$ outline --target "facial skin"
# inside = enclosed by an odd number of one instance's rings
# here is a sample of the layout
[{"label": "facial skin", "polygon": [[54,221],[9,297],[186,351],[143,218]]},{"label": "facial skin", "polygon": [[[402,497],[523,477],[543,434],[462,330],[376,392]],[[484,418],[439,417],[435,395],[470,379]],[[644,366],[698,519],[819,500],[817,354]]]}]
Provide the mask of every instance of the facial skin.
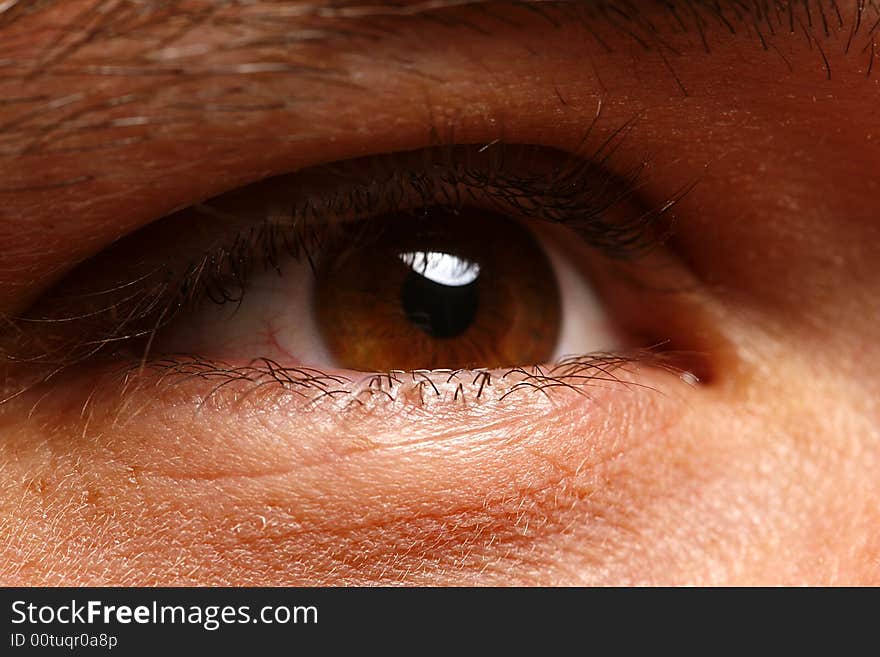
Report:
[{"label": "facial skin", "polygon": [[[781,3],[766,18],[724,1],[721,18],[707,3],[640,4],[638,17],[619,3],[570,2],[514,7],[507,3],[321,5],[294,1],[141,3],[69,0],[8,4],[0,13],[0,309],[8,320],[0,346],[4,402],[0,407],[0,578],[3,585],[572,584],[880,584],[880,343],[877,339],[880,314],[880,140],[875,109],[880,98],[880,9],[872,2]],[[543,394],[500,381],[479,400],[471,377],[463,376],[462,396],[438,375],[439,394],[424,400],[412,384],[346,407],[242,380],[225,386],[148,367],[121,381],[118,362],[80,362],[47,379],[15,359],[23,314],[82,262],[172,211],[258,180],[332,162],[447,143],[488,144],[496,140],[571,150],[589,133],[589,152],[627,123],[630,128],[605,164],[616,175],[647,161],[642,195],[658,206],[689,187],[674,209],[673,266],[663,269],[675,292],[646,298],[637,322],[703,356],[711,376],[694,386],[650,362],[629,364],[618,378]],[[601,290],[626,276],[655,276],[637,263],[616,263],[593,273]],[[238,364],[266,354],[248,351],[228,358]],[[622,295],[608,294],[608,312],[619,312]],[[187,246],[184,227],[167,238]]]}]

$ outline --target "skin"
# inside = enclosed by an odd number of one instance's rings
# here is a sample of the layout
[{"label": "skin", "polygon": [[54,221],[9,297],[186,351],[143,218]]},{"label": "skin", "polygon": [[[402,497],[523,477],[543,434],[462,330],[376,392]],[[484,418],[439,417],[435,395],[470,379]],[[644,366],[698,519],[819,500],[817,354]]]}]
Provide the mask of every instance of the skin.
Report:
[{"label": "skin", "polygon": [[[473,7],[413,11],[407,16],[307,15],[307,4],[291,2],[220,8],[184,32],[174,29],[190,2],[140,17],[138,26],[96,32],[89,2],[69,1],[20,16],[15,6],[0,15],[4,75],[0,79],[0,308],[11,321],[2,341],[6,394],[28,388],[0,406],[0,578],[2,584],[526,584],[880,584],[880,384],[874,373],[880,368],[880,226],[876,219],[880,142],[873,110],[880,98],[880,64],[873,68],[875,6],[839,1],[840,21],[826,2],[827,37],[815,2],[809,20],[798,2],[794,34],[774,21],[775,36],[755,16],[727,13],[736,34],[717,21],[704,23],[706,44],[683,12],[684,31],[665,9],[645,9],[655,28],[646,31],[618,14],[615,25],[586,11],[582,22],[558,13],[552,22],[502,5],[503,22]],[[490,143],[493,139],[570,149],[593,123],[588,151],[635,118],[606,166],[621,176],[636,163],[649,161],[643,194],[657,206],[698,180],[676,206],[669,275],[676,293],[640,294],[618,282],[632,276],[657,284],[658,269],[610,262],[587,267],[613,314],[627,315],[646,334],[671,336],[680,348],[704,353],[708,375],[695,386],[649,362],[630,364],[615,381],[545,395],[522,390],[498,401],[516,378],[478,400],[471,377],[463,377],[464,402],[443,375],[432,376],[440,394],[424,402],[413,384],[345,408],[241,381],[210,395],[216,383],[146,370],[120,383],[118,363],[81,363],[38,385],[32,370],[14,362],[17,317],[81,262],[174,209],[260,179],[323,163],[430,146],[435,135],[456,143]],[[228,353],[228,360],[245,363],[257,353]],[[245,21],[245,13],[274,16],[271,22]],[[290,39],[308,28],[323,38]],[[328,40],[338,29],[356,36]]]}]

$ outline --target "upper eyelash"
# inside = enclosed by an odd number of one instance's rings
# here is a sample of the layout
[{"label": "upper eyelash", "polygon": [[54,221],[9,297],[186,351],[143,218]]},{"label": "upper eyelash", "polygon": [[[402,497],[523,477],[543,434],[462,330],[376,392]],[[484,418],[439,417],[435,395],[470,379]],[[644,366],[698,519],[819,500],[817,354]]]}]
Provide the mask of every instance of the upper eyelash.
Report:
[{"label": "upper eyelash", "polygon": [[[514,211],[519,218],[549,221],[571,228],[590,246],[611,258],[633,258],[666,239],[666,230],[658,230],[659,220],[688,193],[695,183],[688,184],[658,206],[648,207],[622,221],[606,218],[611,207],[635,196],[643,183],[647,163],[641,163],[622,178],[612,174],[603,166],[604,158],[568,155],[565,163],[550,179],[545,175],[522,175],[505,159],[528,160],[530,153],[549,152],[543,147],[519,145],[514,155],[500,146],[492,153],[500,157],[487,159],[478,165],[468,161],[480,147],[437,148],[424,151],[427,160],[422,171],[395,171],[389,178],[328,198],[295,200],[284,211],[282,221],[268,219],[239,234],[231,245],[206,254],[190,268],[181,297],[190,302],[204,296],[219,303],[239,302],[253,264],[253,253],[259,253],[263,268],[280,270],[283,258],[307,259],[313,265],[326,240],[349,239],[356,244],[350,222],[333,222],[334,217],[353,215],[363,219],[404,210],[415,215],[437,206],[458,212],[474,200],[476,191],[500,205],[503,213]],[[402,199],[414,190],[419,202],[404,206]],[[361,232],[370,232],[362,225]]]},{"label": "upper eyelash", "polygon": [[[607,211],[616,204],[634,199],[645,181],[647,162],[639,162],[622,177],[612,174],[605,165],[625,135],[629,122],[616,131],[591,153],[564,153],[533,145],[506,145],[496,141],[487,146],[437,146],[420,151],[421,166],[408,169],[395,166],[396,161],[413,153],[367,158],[359,162],[368,181],[328,195],[293,195],[281,216],[266,217],[237,234],[230,242],[202,254],[181,273],[158,271],[123,302],[107,291],[109,304],[74,317],[48,316],[18,320],[22,322],[43,321],[53,323],[103,316],[87,337],[77,336],[74,341],[63,341],[44,351],[13,359],[55,365],[58,370],[90,358],[114,345],[121,346],[141,339],[142,363],[147,360],[154,335],[182,312],[206,299],[220,303],[240,302],[250,273],[261,268],[280,270],[284,257],[315,259],[325,241],[352,235],[351,226],[366,225],[366,221],[334,221],[341,216],[371,217],[404,209],[416,213],[434,205],[460,210],[470,199],[437,192],[463,189],[481,193],[527,219],[537,219],[564,224],[582,236],[586,243],[614,259],[633,257],[663,240],[666,231],[657,229],[659,221],[693,186],[693,182],[657,206],[645,206],[624,221],[607,219]],[[554,152],[560,162],[551,175],[523,175],[521,167]],[[222,195],[188,210],[213,213],[211,202]],[[316,168],[328,172],[351,163]],[[418,201],[404,208],[404,199],[415,196]],[[581,143],[587,143],[591,126]],[[377,180],[380,170],[387,174]]]}]

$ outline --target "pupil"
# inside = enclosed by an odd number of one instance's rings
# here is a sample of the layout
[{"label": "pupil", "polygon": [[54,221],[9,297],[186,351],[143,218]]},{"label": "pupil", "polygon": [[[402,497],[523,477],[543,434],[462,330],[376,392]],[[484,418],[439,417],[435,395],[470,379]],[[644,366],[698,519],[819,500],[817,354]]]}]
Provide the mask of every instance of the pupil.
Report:
[{"label": "pupil", "polygon": [[410,269],[401,287],[401,304],[408,320],[430,336],[436,338],[451,338],[462,334],[472,325],[477,313],[478,304],[477,283],[479,276],[479,265],[450,254],[434,252],[401,253],[400,258]]}]

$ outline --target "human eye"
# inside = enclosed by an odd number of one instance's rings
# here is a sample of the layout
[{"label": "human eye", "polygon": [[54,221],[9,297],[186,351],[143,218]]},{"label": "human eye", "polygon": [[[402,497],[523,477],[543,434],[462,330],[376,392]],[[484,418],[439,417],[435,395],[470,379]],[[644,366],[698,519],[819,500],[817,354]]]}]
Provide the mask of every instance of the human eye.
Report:
[{"label": "human eye", "polygon": [[[877,235],[871,174],[880,156],[870,111],[876,96],[876,7],[864,3],[570,2],[532,3],[258,3],[122,4],[121,11],[93,16],[103,29],[61,29],[69,10],[53,2],[0,12],[0,27],[17,50],[0,104],[4,258],[0,265],[3,461],[11,471],[6,492],[16,555],[58,536],[68,556],[24,564],[11,557],[0,572],[9,581],[132,583],[713,583],[791,581],[860,539],[877,514],[847,515],[847,532],[834,532],[817,520],[842,514],[828,490],[864,502],[875,494],[876,382],[859,373],[876,362]],[[855,582],[867,571],[850,549],[837,574]],[[109,566],[82,565],[86,553],[101,553]],[[781,544],[796,546],[787,565],[779,562]],[[820,569],[805,579],[827,581],[834,573]]]},{"label": "human eye", "polygon": [[[426,385],[434,397],[461,404],[527,392],[576,391],[618,380],[618,368],[650,356],[671,372],[676,368],[663,327],[645,320],[643,312],[660,299],[669,304],[673,295],[648,286],[672,277],[673,259],[661,256],[667,213],[683,192],[653,208],[637,197],[640,169],[620,180],[597,164],[602,154],[572,154],[537,147],[496,143],[487,146],[446,146],[335,163],[272,178],[208,199],[166,218],[114,246],[76,271],[20,322],[31,327],[32,362],[86,361],[198,374],[228,382],[273,383],[300,397],[330,398],[346,406],[376,392],[394,401],[418,390],[418,405],[424,404]],[[641,286],[621,275],[626,267],[642,276]],[[165,241],[171,230],[179,236],[171,248]],[[697,374],[680,370],[696,382]]]}]

